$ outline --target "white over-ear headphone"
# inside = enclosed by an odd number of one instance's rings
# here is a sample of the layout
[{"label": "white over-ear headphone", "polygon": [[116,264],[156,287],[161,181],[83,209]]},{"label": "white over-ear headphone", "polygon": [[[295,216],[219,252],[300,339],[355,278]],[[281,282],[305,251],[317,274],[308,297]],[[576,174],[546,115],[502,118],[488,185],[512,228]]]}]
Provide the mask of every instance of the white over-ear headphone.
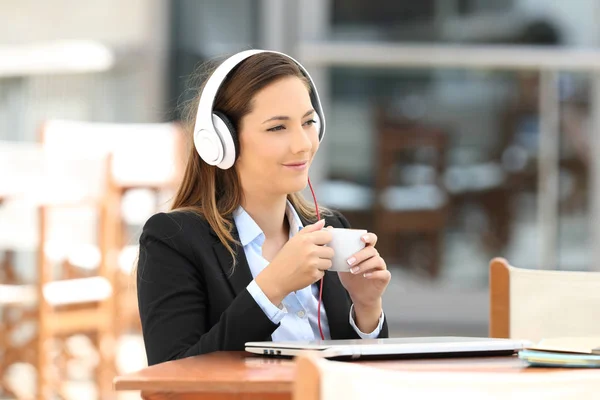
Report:
[{"label": "white over-ear headphone", "polygon": [[241,62],[253,55],[261,53],[273,53],[282,55],[290,59],[297,65],[308,80],[311,87],[310,95],[315,114],[316,127],[319,134],[319,142],[323,139],[325,131],[325,119],[317,91],[312,79],[304,67],[290,56],[279,52],[264,50],[246,50],[238,53],[230,57],[217,67],[207,81],[200,98],[194,130],[194,145],[201,158],[210,165],[215,165],[222,169],[228,169],[233,165],[239,153],[239,146],[237,134],[233,125],[223,113],[213,110],[214,100],[220,87],[232,70]]}]

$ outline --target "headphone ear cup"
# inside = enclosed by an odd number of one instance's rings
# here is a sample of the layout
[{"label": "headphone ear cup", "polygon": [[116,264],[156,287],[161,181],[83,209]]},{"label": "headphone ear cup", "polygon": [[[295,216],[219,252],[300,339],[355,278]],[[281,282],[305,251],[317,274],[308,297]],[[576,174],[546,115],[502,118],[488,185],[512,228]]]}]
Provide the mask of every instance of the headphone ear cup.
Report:
[{"label": "headphone ear cup", "polygon": [[323,134],[322,129],[321,119],[318,113],[316,111],[313,115],[313,118],[315,122],[314,125],[318,133],[319,142],[321,142],[323,138]]},{"label": "headphone ear cup", "polygon": [[[239,144],[238,135],[234,125],[228,117],[224,113],[215,110],[213,113],[213,119],[217,118],[223,123],[220,128],[216,128],[221,124],[214,124],[216,130],[220,137],[221,137],[224,144],[224,153],[227,158],[232,152],[233,160],[236,160],[239,155]],[[227,147],[228,140],[226,140],[226,136],[230,137],[233,143],[233,148]],[[222,129],[224,125],[225,129]]]}]

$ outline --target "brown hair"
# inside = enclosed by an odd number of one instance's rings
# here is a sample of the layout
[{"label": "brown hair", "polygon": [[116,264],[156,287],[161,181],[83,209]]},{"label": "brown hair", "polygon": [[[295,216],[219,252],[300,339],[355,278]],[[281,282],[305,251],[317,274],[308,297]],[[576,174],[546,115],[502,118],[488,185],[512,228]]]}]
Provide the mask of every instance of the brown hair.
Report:
[{"label": "brown hair", "polygon": [[[200,95],[207,78],[217,65],[209,69],[208,74],[202,72],[206,65],[198,69],[192,77],[193,81],[204,80],[202,85],[194,85],[198,88],[191,101],[186,104],[182,120],[189,137],[188,160],[182,180],[171,207],[172,211],[187,211],[195,213],[206,220],[232,256],[235,264],[236,256],[232,244],[236,242],[232,234],[233,222],[231,218],[232,214],[242,202],[243,194],[237,171],[233,167],[226,170],[208,164],[201,159],[193,144],[193,131]],[[221,86],[214,100],[213,109],[226,115],[238,133],[241,119],[252,111],[253,99],[257,92],[274,82],[285,77],[294,76],[302,79],[310,91],[309,82],[296,64],[288,58],[280,54],[265,52],[251,56],[234,68]],[[300,216],[309,221],[316,221],[316,214],[314,206],[305,200],[300,192],[288,194],[288,199]],[[320,214],[329,214],[328,209]]]}]

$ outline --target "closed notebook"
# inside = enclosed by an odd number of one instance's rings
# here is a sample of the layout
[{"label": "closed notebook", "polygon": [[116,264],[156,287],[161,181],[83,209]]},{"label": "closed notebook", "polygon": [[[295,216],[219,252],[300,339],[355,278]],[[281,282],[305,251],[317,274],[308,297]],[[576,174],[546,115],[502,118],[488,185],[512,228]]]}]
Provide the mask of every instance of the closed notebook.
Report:
[{"label": "closed notebook", "polygon": [[575,337],[569,338],[562,338],[544,339],[534,346],[525,349],[519,352],[519,358],[525,361],[531,366],[548,367],[594,368],[600,368],[600,338],[596,337]]},{"label": "closed notebook", "polygon": [[543,367],[584,368],[600,368],[600,355],[584,354],[540,351],[532,350],[523,350],[519,352],[519,358],[527,362],[531,366]]},{"label": "closed notebook", "polygon": [[600,354],[600,337],[563,337],[561,338],[556,338],[544,339],[535,345],[527,348],[529,350],[557,352],[583,354]]}]

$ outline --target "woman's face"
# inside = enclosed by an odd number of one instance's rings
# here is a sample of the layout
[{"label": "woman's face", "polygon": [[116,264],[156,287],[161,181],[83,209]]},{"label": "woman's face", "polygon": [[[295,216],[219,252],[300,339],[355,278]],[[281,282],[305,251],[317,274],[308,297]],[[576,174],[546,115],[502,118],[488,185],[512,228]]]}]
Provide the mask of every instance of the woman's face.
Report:
[{"label": "woman's face", "polygon": [[302,80],[296,77],[286,77],[272,83],[257,93],[253,99],[252,112],[243,117],[240,124],[239,138],[240,142],[240,156],[236,162],[236,166],[244,192],[258,191],[280,195],[287,194],[303,190],[307,184],[309,167],[319,146],[317,127],[314,123],[316,117],[306,85]]}]

